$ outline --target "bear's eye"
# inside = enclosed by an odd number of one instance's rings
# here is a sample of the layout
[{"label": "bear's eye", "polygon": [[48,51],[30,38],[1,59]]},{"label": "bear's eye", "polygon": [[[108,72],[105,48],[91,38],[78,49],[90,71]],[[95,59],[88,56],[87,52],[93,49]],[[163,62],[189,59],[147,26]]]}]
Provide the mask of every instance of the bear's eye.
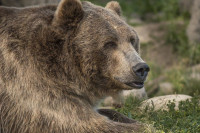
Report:
[{"label": "bear's eye", "polygon": [[134,48],[135,46],[135,39],[134,38],[130,38],[130,41],[133,46]]},{"label": "bear's eye", "polygon": [[116,43],[111,41],[112,42],[108,42],[104,44],[104,48],[106,49],[115,48],[117,47],[117,44]]}]

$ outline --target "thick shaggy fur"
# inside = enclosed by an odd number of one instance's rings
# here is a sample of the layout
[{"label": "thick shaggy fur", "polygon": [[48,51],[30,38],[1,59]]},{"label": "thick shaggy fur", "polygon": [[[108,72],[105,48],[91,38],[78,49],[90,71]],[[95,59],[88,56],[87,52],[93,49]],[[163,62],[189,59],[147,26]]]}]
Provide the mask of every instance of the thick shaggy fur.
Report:
[{"label": "thick shaggy fur", "polygon": [[[124,37],[131,34],[135,37],[136,46],[126,45],[136,52],[139,50],[137,34],[120,18],[120,6],[116,3],[112,3],[108,4],[107,9],[96,6],[88,2],[81,2],[77,0],[62,0],[58,6],[54,5],[50,6],[23,8],[14,8],[0,7],[0,133],[120,133],[125,132],[140,131],[142,126],[134,121],[114,111],[108,110],[102,110],[96,111],[95,107],[100,99],[111,94],[117,93],[124,89],[133,89],[120,82],[133,77],[125,73],[121,72],[120,66],[126,70],[120,61],[121,57],[116,53],[116,46],[111,43],[107,43]],[[116,80],[113,77],[117,74],[122,79]],[[112,27],[116,28],[115,24],[120,30],[115,31]],[[127,49],[124,45],[121,49]],[[117,32],[122,30],[123,33]],[[117,114],[116,118],[113,114]]]}]

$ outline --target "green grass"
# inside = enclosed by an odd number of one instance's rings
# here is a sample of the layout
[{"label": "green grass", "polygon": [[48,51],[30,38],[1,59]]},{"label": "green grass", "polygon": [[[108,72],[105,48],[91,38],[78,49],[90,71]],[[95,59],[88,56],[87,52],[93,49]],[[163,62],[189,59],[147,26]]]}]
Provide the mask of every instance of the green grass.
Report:
[{"label": "green grass", "polygon": [[[173,84],[175,93],[180,93],[189,95],[193,96],[195,94],[199,94],[200,96],[200,87],[199,80],[197,79],[191,78],[191,74],[195,72],[190,71],[190,67],[200,63],[200,44],[190,44],[187,38],[186,34],[186,30],[188,22],[187,21],[183,24],[178,24],[174,23],[174,22],[169,25],[166,31],[167,33],[165,38],[166,42],[165,40],[166,45],[172,45],[174,52],[177,56],[178,59],[179,57],[179,62],[178,62],[176,67],[171,69],[171,70],[166,73],[165,73],[167,81]],[[200,73],[200,72],[196,72],[199,73]]]},{"label": "green grass", "polygon": [[140,110],[139,107],[141,103],[141,101],[137,100],[132,99],[134,98],[129,97],[126,101],[124,107],[117,109],[116,110],[124,114],[129,117],[145,123],[153,125],[155,128],[161,132],[170,133],[168,132],[177,133],[196,133],[200,132],[200,101],[199,103],[200,97],[197,97],[193,98],[190,102],[189,100],[182,102],[180,102],[179,106],[179,110],[174,110],[175,105],[173,102],[169,103],[168,106],[169,111],[165,111],[159,110],[160,111],[155,111],[151,108],[147,108],[143,110]]},{"label": "green grass", "polygon": [[151,62],[147,62],[147,63],[149,66],[151,70],[149,74],[148,75],[148,81],[153,80],[159,77],[159,75],[162,75],[162,69],[163,68],[159,67],[160,66],[156,64]]},{"label": "green grass", "polygon": [[[180,12],[178,2],[178,0],[115,0],[118,1],[120,3],[120,7],[121,6],[125,16],[128,17],[129,17],[133,14],[139,14],[141,18],[145,20],[147,18],[148,18],[148,21],[156,21],[173,19],[178,17],[179,16],[189,17],[189,13],[184,13]],[[89,0],[89,1],[98,5],[104,6],[111,0]],[[153,17],[146,17],[150,15]]]},{"label": "green grass", "polygon": [[175,93],[180,94],[186,94],[192,96],[196,95],[200,95],[200,85],[199,80],[191,78],[191,75],[192,71],[187,69],[188,68],[182,67],[179,67],[175,68],[166,73],[166,78],[167,76],[166,80],[169,82],[173,84]]},{"label": "green grass", "polygon": [[188,20],[187,22],[186,20],[184,24],[177,24],[173,22],[171,24],[170,23],[166,29],[166,33],[167,33],[165,38],[166,42],[165,40],[166,45],[172,45],[173,47],[174,52],[178,54],[178,56],[187,61],[184,63],[186,63],[190,65],[194,65],[200,63],[200,44],[190,44],[187,37],[186,33],[186,29],[188,24]]}]

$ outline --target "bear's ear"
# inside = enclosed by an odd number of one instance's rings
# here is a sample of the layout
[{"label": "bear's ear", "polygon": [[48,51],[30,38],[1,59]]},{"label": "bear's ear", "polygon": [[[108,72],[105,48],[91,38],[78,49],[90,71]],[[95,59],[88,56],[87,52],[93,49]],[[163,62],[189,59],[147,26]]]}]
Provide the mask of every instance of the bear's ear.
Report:
[{"label": "bear's ear", "polygon": [[108,3],[107,4],[105,8],[112,10],[118,14],[120,17],[121,15],[121,8],[118,2],[114,1],[112,1]]},{"label": "bear's ear", "polygon": [[70,29],[77,25],[78,21],[79,23],[83,17],[84,13],[81,2],[79,1],[81,0],[61,0],[61,1],[58,5],[58,6],[54,15],[53,24],[53,25],[60,26],[64,26],[68,28],[66,29]]}]

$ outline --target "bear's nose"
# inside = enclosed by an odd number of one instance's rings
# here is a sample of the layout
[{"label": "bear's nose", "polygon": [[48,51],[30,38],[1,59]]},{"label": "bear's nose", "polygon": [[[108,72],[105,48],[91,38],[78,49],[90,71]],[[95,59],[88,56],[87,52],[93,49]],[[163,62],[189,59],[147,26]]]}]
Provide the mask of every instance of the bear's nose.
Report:
[{"label": "bear's nose", "polygon": [[150,70],[149,66],[145,63],[138,63],[138,64],[132,67],[132,68],[134,72],[140,79],[144,81],[146,78],[148,74],[148,73]]}]

